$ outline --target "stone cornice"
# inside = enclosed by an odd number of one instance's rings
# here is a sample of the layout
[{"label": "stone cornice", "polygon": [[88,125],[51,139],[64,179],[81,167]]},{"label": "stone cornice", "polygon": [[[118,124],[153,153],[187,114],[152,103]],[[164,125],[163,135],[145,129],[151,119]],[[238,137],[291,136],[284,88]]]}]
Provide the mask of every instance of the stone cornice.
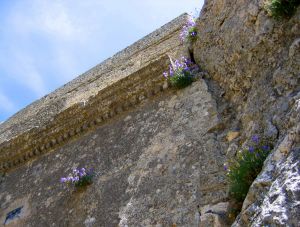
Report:
[{"label": "stone cornice", "polygon": [[178,38],[181,28],[186,22],[188,15],[184,14],[177,18],[128,47],[93,68],[85,73],[79,76],[70,82],[31,104],[0,125],[0,154],[1,152],[1,144],[14,138],[33,128],[42,127],[54,119],[56,115],[65,110],[78,103],[87,101],[91,97],[97,95],[99,91],[109,86],[139,70],[167,53],[173,56],[182,55],[182,46]]},{"label": "stone cornice", "polygon": [[169,57],[166,55],[157,60],[127,77],[122,79],[116,83],[102,90],[95,96],[90,98],[87,102],[74,105],[57,115],[54,120],[50,122],[42,128],[34,128],[9,141],[1,151],[0,156],[0,168],[1,172],[7,171],[27,161],[61,146],[69,141],[86,133],[105,123],[118,115],[131,109],[146,99],[154,96],[162,92],[168,88],[168,84],[162,76],[163,71],[166,69],[169,63]]},{"label": "stone cornice", "polygon": [[[163,36],[156,31],[140,41],[122,51],[112,58],[107,60],[73,81],[31,105],[19,113],[5,125],[0,127],[0,133],[2,129],[14,130],[2,136],[2,143],[0,137],[0,172],[6,172],[41,155],[58,148],[68,142],[79,137],[88,132],[93,130],[117,116],[139,105],[144,100],[154,96],[162,92],[168,88],[168,84],[161,75],[168,68],[169,60],[169,56],[177,57],[187,54],[187,48],[180,43],[178,37],[181,27],[186,21],[188,15],[183,15],[166,25],[168,32],[158,29],[166,35]],[[18,126],[18,120],[24,118],[23,125]],[[159,38],[153,38],[154,34],[158,34]],[[150,45],[147,39],[151,40]]]}]

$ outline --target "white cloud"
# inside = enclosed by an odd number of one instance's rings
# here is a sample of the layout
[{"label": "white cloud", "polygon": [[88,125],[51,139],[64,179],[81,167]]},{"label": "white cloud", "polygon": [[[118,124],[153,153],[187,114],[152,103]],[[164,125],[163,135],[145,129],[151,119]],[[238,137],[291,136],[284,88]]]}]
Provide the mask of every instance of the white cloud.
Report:
[{"label": "white cloud", "polygon": [[18,83],[28,88],[35,94],[35,98],[40,97],[56,87],[82,73],[91,66],[87,62],[99,63],[97,59],[104,59],[114,54],[115,50],[129,45],[138,39],[162,25],[185,11],[191,12],[198,1],[201,8],[201,0],[189,0],[174,2],[174,0],[130,0],[126,1],[92,0],[23,0],[12,2],[13,7],[9,8],[5,16],[6,20],[0,23],[3,31],[0,35],[8,39],[3,45],[7,50],[0,52],[0,69],[6,71],[13,84]]},{"label": "white cloud", "polygon": [[[16,83],[22,84],[24,86],[30,89],[35,95],[38,98],[46,94],[48,90],[45,85],[44,81],[37,68],[36,69],[36,64],[31,56],[26,53],[24,53],[20,50],[15,49],[11,50],[11,54],[9,58],[3,59],[5,58],[0,58],[0,68],[7,72],[7,76]],[[10,63],[14,62],[14,64]]]},{"label": "white cloud", "polygon": [[[14,9],[9,17],[14,28],[16,32],[26,36],[26,35],[30,35],[33,33],[41,33],[45,35],[49,35],[53,38],[58,39],[78,39],[78,35],[82,35],[80,28],[75,24],[62,1],[55,0],[51,1],[34,0],[30,0],[15,5]],[[28,10],[24,10],[25,7]]]},{"label": "white cloud", "polygon": [[52,5],[47,5],[45,0],[42,6],[37,8],[38,12],[35,19],[40,19],[40,21],[39,25],[42,30],[52,35],[58,35],[61,37],[69,38],[74,35],[78,35],[76,34],[81,31],[77,28],[75,26],[72,22],[64,7],[61,3],[57,2],[52,2]]},{"label": "white cloud", "polygon": [[[89,0],[83,1],[79,0],[69,1],[53,0],[49,1],[39,0],[25,0],[15,4],[7,17],[6,26],[9,30],[11,34],[18,38],[12,41],[14,48],[9,54],[20,55],[20,51],[30,64],[27,67],[26,64],[22,64],[30,73],[25,77],[30,77],[39,78],[36,68],[40,67],[43,63],[43,68],[47,68],[46,62],[42,63],[34,60],[39,60],[37,55],[44,57],[47,55],[51,57],[50,61],[54,71],[58,72],[52,78],[60,83],[64,83],[78,75],[84,72],[79,72],[75,69],[82,69],[81,64],[82,64],[81,53],[90,53],[101,46],[105,45],[102,39],[105,35],[101,30],[104,14],[95,9],[101,7],[102,3],[96,0]],[[21,42],[27,45],[31,43],[33,39],[37,39],[39,47],[43,43],[48,51],[43,55],[40,50],[36,50],[36,46],[33,44],[33,49],[29,49],[28,46],[20,45]],[[18,58],[18,60],[25,61],[24,58]],[[9,62],[14,62],[19,63],[13,59]],[[41,84],[41,79],[36,80]],[[34,86],[36,92],[38,86]],[[18,53],[13,53],[16,49]]]},{"label": "white cloud", "polygon": [[15,76],[15,79],[20,83],[22,83],[29,88],[39,97],[40,97],[46,94],[47,90],[44,82],[42,77],[39,73],[36,67],[36,65],[33,59],[25,53],[23,53],[15,51],[15,57],[18,67],[13,70],[13,76]]}]

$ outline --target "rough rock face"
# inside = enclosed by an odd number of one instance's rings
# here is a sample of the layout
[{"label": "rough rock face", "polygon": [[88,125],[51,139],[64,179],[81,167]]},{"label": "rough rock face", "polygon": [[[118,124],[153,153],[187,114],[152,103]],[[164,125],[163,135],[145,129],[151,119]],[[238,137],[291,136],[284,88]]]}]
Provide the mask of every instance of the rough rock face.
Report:
[{"label": "rough rock face", "polygon": [[[299,226],[300,200],[300,144],[299,142],[300,132],[298,128],[277,146],[278,147],[270,156],[266,161],[265,166],[262,172],[253,183],[244,202],[241,214],[238,217],[233,226],[243,226],[251,224],[251,226]],[[292,143],[291,147],[286,143]],[[288,150],[282,151],[282,147]]]},{"label": "rough rock face", "polygon": [[[276,21],[268,16],[263,8],[263,0],[241,0],[243,1],[211,0],[205,3],[197,26],[199,35],[197,42],[191,47],[196,61],[209,74],[207,78],[211,91],[216,94],[216,100],[226,99],[228,104],[226,108],[219,108],[219,115],[232,117],[225,117],[223,122],[227,129],[240,132],[236,138],[229,142],[227,153],[228,157],[233,156],[238,149],[246,145],[251,135],[256,134],[263,136],[274,143],[275,147],[274,151],[266,161],[262,172],[253,184],[243,205],[242,211],[233,226],[299,226],[300,221],[299,214],[300,195],[299,186],[300,177],[299,164],[300,84],[300,8],[292,18],[280,21]],[[229,134],[230,139],[234,134]]]},{"label": "rough rock face", "polygon": [[222,97],[229,100],[240,128],[244,129],[242,133],[249,135],[259,132],[274,140],[279,139],[279,132],[283,135],[290,127],[288,114],[299,93],[300,87],[300,48],[299,44],[300,30],[300,11],[290,19],[278,22],[267,16],[266,12],[262,9],[263,1],[235,1],[213,0],[206,2],[198,22],[199,38],[193,48],[194,56],[198,64],[209,73],[211,81],[218,84],[223,90]]},{"label": "rough rock face", "polygon": [[[207,131],[218,123],[218,119],[216,115],[215,103],[208,92],[204,81],[202,80],[193,84],[191,88],[178,93],[178,96],[174,96],[168,101],[159,102],[159,109],[155,116],[164,116],[164,120],[168,127],[163,130],[159,130],[151,140],[149,146],[145,148],[142,155],[140,155],[135,166],[132,170],[128,178],[129,185],[126,191],[131,198],[122,209],[119,215],[121,219],[120,226],[150,226],[154,225],[163,226],[171,226],[172,224],[178,226],[198,226],[201,218],[197,206],[221,202],[226,199],[225,180],[223,169],[223,164],[225,156],[220,152],[222,148],[222,144],[218,143],[217,138],[212,134],[207,134]],[[148,123],[144,124],[144,128],[149,128],[156,122],[149,118]],[[209,151],[214,150],[214,154]]]}]

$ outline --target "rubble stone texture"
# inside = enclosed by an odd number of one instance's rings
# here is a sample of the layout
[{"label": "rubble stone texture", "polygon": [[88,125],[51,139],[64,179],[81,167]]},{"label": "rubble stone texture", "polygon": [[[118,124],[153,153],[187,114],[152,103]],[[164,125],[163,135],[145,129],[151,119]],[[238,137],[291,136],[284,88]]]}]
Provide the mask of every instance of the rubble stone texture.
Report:
[{"label": "rubble stone texture", "polygon": [[[1,125],[0,168],[5,175],[1,178],[0,191],[0,221],[8,226],[176,226],[198,226],[205,212],[202,207],[211,204],[218,210],[227,199],[225,176],[223,165],[226,159],[224,151],[226,144],[218,138],[217,133],[210,133],[221,123],[217,111],[216,101],[208,90],[207,83],[200,78],[186,89],[176,91],[170,88],[162,76],[163,71],[167,69],[170,62],[169,57],[177,58],[188,54],[188,49],[178,39],[181,28],[187,20],[187,15],[183,15],[178,18],[68,84],[29,106]],[[96,174],[93,184],[81,190],[66,187],[59,182],[60,178],[68,174],[75,167],[93,168]],[[9,213],[21,207],[20,214],[6,223]],[[144,60],[139,63],[137,59]]]},{"label": "rubble stone texture", "polygon": [[299,44],[300,32],[300,9],[289,19],[277,21],[267,15],[263,7],[265,2],[261,0],[252,1],[248,0],[239,1],[212,0],[206,1],[197,24],[199,38],[192,48],[196,61],[211,76],[206,79],[212,84],[212,91],[217,90],[213,85],[218,84],[219,93],[229,104],[229,109],[220,109],[225,116],[233,112],[233,117],[227,121],[227,127],[231,127],[232,132],[239,128],[240,137],[229,142],[227,153],[228,157],[233,157],[239,146],[245,146],[253,133],[263,136],[274,143],[275,147],[274,151],[266,161],[262,172],[252,185],[243,205],[242,211],[233,226],[299,226],[300,193],[299,189],[300,179],[299,161],[300,83],[300,48]]},{"label": "rubble stone texture", "polygon": [[[208,91],[205,81],[201,80],[196,82],[189,88],[181,91],[168,93],[153,100],[145,101],[140,109],[119,117],[111,123],[100,127],[95,131],[75,141],[71,142],[31,163],[21,167],[7,175],[1,186],[1,221],[10,210],[23,203],[14,204],[17,199],[26,199],[28,203],[28,216],[18,222],[24,221],[24,226],[81,226],[85,225],[90,226],[139,226],[156,225],[169,226],[173,224],[180,226],[192,225],[197,226],[200,218],[197,206],[220,201],[225,198],[223,164],[225,156],[220,153],[221,149],[214,135],[205,133],[218,122],[215,103]],[[60,184],[59,179],[77,166],[86,166],[95,168],[96,175],[94,183],[81,192],[73,192]]]}]

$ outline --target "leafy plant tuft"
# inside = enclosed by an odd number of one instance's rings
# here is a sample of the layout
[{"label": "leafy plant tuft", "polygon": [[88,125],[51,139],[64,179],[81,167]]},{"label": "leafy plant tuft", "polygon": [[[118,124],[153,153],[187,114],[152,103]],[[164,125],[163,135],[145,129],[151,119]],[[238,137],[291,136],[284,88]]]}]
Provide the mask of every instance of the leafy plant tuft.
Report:
[{"label": "leafy plant tuft", "polygon": [[169,66],[169,72],[164,72],[163,74],[164,76],[170,83],[173,86],[180,89],[185,87],[189,85],[194,81],[195,81],[195,74],[198,70],[199,69],[197,65],[196,65],[190,60],[184,57],[183,57],[179,60],[175,60],[175,62],[173,62],[171,58],[171,63]]},{"label": "leafy plant tuft", "polygon": [[183,27],[180,34],[180,40],[183,42],[187,41],[191,43],[192,43],[197,40],[197,31],[195,19],[196,18],[190,17],[187,22]]},{"label": "leafy plant tuft", "polygon": [[291,17],[295,12],[300,3],[300,1],[298,0],[269,0],[266,4],[266,9],[269,13],[270,15],[276,19],[279,19]]},{"label": "leafy plant tuft", "polygon": [[87,171],[86,170],[85,168],[77,169],[78,168],[74,169],[73,169],[72,173],[67,176],[69,177],[64,177],[60,179],[60,182],[69,185],[74,185],[76,188],[83,187],[92,183],[93,181],[94,174],[92,169],[91,169]]},{"label": "leafy plant tuft", "polygon": [[227,172],[227,175],[229,183],[229,192],[232,197],[238,202],[242,202],[245,198],[252,183],[260,172],[262,168],[264,162],[273,147],[269,144],[268,144],[263,141],[257,136],[252,137],[253,146],[250,146],[248,150],[245,150],[238,152],[237,157],[233,160],[231,160],[228,164],[224,164],[224,167]]}]

